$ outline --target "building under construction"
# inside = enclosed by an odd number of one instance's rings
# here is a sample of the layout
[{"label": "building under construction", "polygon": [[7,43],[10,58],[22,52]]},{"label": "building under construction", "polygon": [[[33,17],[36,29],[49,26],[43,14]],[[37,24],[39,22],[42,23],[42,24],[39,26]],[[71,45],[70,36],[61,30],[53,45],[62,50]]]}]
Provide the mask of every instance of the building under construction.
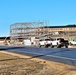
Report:
[{"label": "building under construction", "polygon": [[[39,22],[41,21],[37,22],[32,22],[18,23],[12,24],[10,27],[10,33],[11,39],[15,40],[20,39],[27,39],[28,38],[37,36],[38,32],[39,34],[44,32],[42,31],[43,27],[47,25],[47,24],[44,23],[46,22]],[[39,31],[37,31],[39,27],[40,28],[42,29]],[[39,36],[39,35],[38,34],[38,36]]]},{"label": "building under construction", "polygon": [[55,38],[59,37],[70,38],[76,38],[76,25],[72,25],[60,26],[48,26],[48,22],[42,22],[38,21],[40,22],[32,22],[18,23],[12,24],[10,27],[10,35],[11,39],[16,40],[20,39],[18,40],[23,39],[21,40],[26,39],[33,37],[43,37],[41,38],[46,37]]}]

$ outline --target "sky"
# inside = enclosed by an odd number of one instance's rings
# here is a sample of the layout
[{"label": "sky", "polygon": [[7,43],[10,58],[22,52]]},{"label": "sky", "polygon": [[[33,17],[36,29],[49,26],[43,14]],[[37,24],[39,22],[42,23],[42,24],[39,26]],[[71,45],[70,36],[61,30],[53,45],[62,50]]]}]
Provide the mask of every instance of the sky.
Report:
[{"label": "sky", "polygon": [[48,21],[50,27],[51,26],[59,26],[71,24],[76,24],[76,0],[0,0],[0,37],[6,36],[10,35],[10,25],[18,22],[29,22],[36,21],[34,22],[43,21]]}]

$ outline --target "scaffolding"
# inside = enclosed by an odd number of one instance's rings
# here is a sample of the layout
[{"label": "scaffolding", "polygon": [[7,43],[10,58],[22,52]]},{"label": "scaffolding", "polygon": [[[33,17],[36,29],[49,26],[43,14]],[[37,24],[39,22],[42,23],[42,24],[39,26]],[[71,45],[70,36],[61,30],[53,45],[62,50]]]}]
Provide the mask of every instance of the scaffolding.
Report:
[{"label": "scaffolding", "polygon": [[10,28],[10,33],[11,39],[15,40],[20,39],[27,39],[31,37],[35,37],[43,35],[45,33],[44,28],[44,26],[48,25],[44,23],[46,22],[42,22],[40,21],[38,22],[26,22],[22,23],[24,22],[20,23],[16,23],[11,25]]},{"label": "scaffolding", "polygon": [[13,40],[18,40],[16,41],[21,40],[28,39],[32,37],[36,37],[43,38],[49,37],[53,38],[58,37],[71,38],[76,38],[76,25],[72,25],[62,26],[49,26],[49,25],[48,21],[41,21],[43,22],[40,21],[38,22],[25,22],[12,24],[10,27],[10,39]]}]

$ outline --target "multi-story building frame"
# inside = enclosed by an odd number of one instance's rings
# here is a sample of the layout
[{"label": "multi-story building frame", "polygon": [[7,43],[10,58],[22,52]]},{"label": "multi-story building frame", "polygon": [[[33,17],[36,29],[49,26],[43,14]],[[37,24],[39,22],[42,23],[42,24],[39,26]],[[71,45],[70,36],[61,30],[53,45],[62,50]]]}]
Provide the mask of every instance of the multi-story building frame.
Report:
[{"label": "multi-story building frame", "polygon": [[36,35],[35,29],[40,28],[38,27],[43,27],[44,23],[45,22],[39,22],[41,21],[37,22],[32,22],[18,23],[12,24],[10,27],[10,33],[11,39],[15,40],[18,39],[26,39],[32,37]]},{"label": "multi-story building frame", "polygon": [[26,39],[32,37],[46,37],[47,36],[53,38],[58,37],[71,38],[76,38],[76,25],[72,25],[60,26],[46,26],[44,22],[26,22],[24,23],[16,23],[11,25],[10,28],[10,33],[11,39]]}]

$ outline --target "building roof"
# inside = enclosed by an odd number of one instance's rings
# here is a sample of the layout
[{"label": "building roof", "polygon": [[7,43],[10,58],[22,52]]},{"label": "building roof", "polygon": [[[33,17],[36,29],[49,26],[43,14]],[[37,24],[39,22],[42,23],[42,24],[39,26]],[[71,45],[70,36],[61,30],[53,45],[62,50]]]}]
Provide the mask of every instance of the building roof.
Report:
[{"label": "building roof", "polygon": [[10,37],[0,37],[0,39],[10,39]]},{"label": "building roof", "polygon": [[44,28],[65,28],[72,27],[76,27],[75,23],[74,25],[70,25],[62,26],[44,26]]}]

